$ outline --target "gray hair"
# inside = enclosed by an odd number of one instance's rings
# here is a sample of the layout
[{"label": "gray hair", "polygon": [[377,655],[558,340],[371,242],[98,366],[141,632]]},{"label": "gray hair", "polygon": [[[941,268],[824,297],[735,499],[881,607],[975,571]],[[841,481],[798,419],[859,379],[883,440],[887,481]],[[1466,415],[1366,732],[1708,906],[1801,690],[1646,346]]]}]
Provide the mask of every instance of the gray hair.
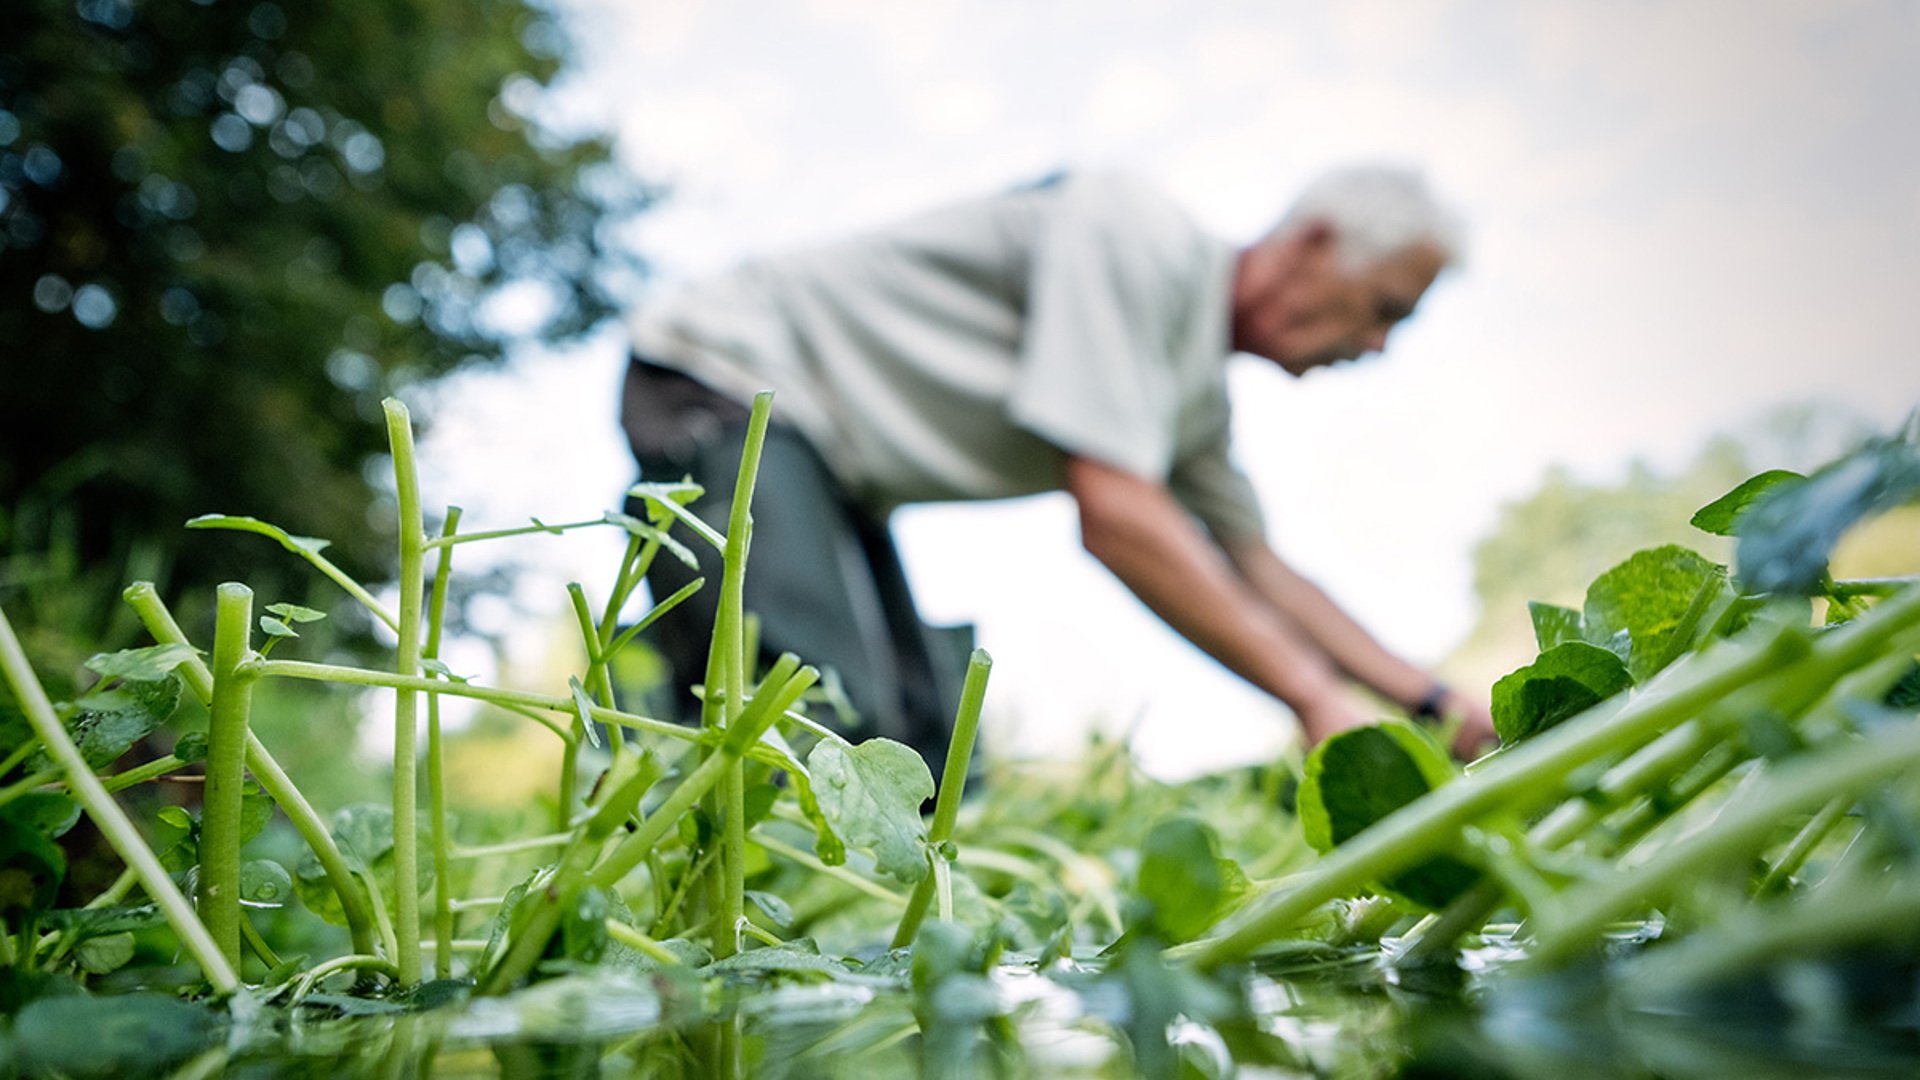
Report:
[{"label": "gray hair", "polygon": [[1447,265],[1459,262],[1464,253],[1464,223],[1459,216],[1435,198],[1421,173],[1414,169],[1383,165],[1361,165],[1329,171],[1311,182],[1268,236],[1285,236],[1314,223],[1325,223],[1333,228],[1337,259],[1348,272],[1366,269],[1411,247],[1429,245],[1438,250]]}]

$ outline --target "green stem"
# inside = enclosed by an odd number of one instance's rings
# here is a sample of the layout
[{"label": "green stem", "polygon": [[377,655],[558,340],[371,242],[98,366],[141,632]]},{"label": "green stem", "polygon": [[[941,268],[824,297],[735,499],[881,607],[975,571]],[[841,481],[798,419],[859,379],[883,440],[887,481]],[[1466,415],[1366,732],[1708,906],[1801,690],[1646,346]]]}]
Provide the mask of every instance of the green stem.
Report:
[{"label": "green stem", "polygon": [[242,938],[248,947],[270,971],[281,966],[282,960],[262,936],[242,911],[239,922]]},{"label": "green stem", "polygon": [[171,754],[103,779],[103,786],[110,792],[115,792],[160,778],[187,763]]},{"label": "green stem", "polygon": [[[404,983],[411,984],[421,977],[419,893],[417,887],[418,860],[417,753],[418,697],[413,691],[397,690],[395,696],[393,779],[393,867],[395,883],[395,924],[397,951],[394,960]],[[384,403],[396,484],[399,554],[398,581],[400,601],[395,658],[395,673],[405,678],[419,674],[422,643],[425,532],[409,413],[403,403],[390,397]]]},{"label": "green stem", "polygon": [[[375,944],[372,917],[352,873],[324,821],[257,736],[249,730],[247,746],[247,765],[257,783],[275,802],[318,859],[338,897],[356,953],[372,953]],[[191,644],[149,582],[135,582],[122,595],[157,643],[169,644]],[[202,703],[211,703],[212,671],[196,656],[178,669],[188,687]]]},{"label": "green stem", "polygon": [[63,776],[63,770],[55,767],[25,777],[4,789],[0,789],[0,807],[32,791],[46,785],[59,782]]},{"label": "green stem", "polygon": [[1551,926],[1542,926],[1529,962],[1545,965],[1561,964],[1588,948],[1605,925],[1668,896],[1679,882],[1698,877],[1704,868],[1723,865],[1754,855],[1779,828],[1781,818],[1833,800],[1856,796],[1870,785],[1920,767],[1920,729],[1906,727],[1792,760],[1750,787],[1707,828],[1664,847],[1646,861],[1625,869],[1576,896]]},{"label": "green stem", "polygon": [[538,533],[554,534],[582,528],[607,525],[606,518],[552,525],[540,524],[456,535],[450,525],[441,536],[427,540],[422,547],[426,550],[443,550],[458,545],[481,541],[507,538]]},{"label": "green stem", "polygon": [[1825,837],[1846,817],[1854,801],[1843,797],[1831,800],[1812,817],[1775,860],[1756,889],[1757,896],[1768,896],[1782,891]]},{"label": "green stem", "polygon": [[684,962],[655,940],[638,929],[614,919],[607,919],[604,924],[610,938],[637,950],[657,962],[669,967],[685,968]]},{"label": "green stem", "polygon": [[[1603,775],[1593,788],[1556,806],[1527,832],[1527,844],[1536,850],[1549,851],[1564,847],[1610,814],[1693,765],[1720,737],[1697,720],[1688,720],[1653,740]],[[1462,895],[1425,926],[1401,954],[1406,963],[1421,964],[1450,951],[1459,937],[1480,927],[1508,896],[1497,880],[1486,880]]]},{"label": "green stem", "polygon": [[139,877],[143,887],[159,907],[216,992],[226,996],[240,987],[238,975],[135,827],[98,781],[61,723],[4,614],[0,610],[0,666],[27,719],[51,756],[66,771],[70,790],[115,851]]},{"label": "green stem", "polygon": [[590,866],[611,835],[625,823],[657,775],[631,753],[615,757],[601,791],[602,801],[583,821],[561,853],[556,867],[545,877],[537,891],[530,889],[515,919],[508,950],[479,983],[478,992],[483,995],[502,994],[536,965],[557,925],[562,912],[569,909],[584,886]]},{"label": "green stem", "polygon": [[303,999],[324,979],[341,971],[354,970],[370,970],[383,975],[397,982],[402,982],[399,971],[390,961],[378,956],[361,954],[338,957],[317,965],[306,973],[295,985],[290,995],[290,1004],[296,1005]]},{"label": "green stem", "polygon": [[[755,831],[753,841],[769,852],[841,882],[877,900],[896,906],[903,906],[909,901],[900,895],[841,866],[829,866],[813,854],[785,843],[761,831]],[[1042,876],[1039,881],[1046,882]]]},{"label": "green stem", "polygon": [[[436,977],[444,979],[452,975],[452,943],[455,932],[450,867],[451,833],[447,811],[443,736],[439,694],[428,695],[427,776],[435,886],[434,932]],[[451,573],[452,546],[441,547],[436,567],[423,658],[439,659]],[[460,506],[449,507],[442,531],[443,538],[454,535],[463,512]]]},{"label": "green stem", "polygon": [[[992,661],[986,650],[976,649],[971,656],[934,810],[929,836],[930,869],[937,869],[944,859],[937,850],[951,838],[969,771]],[[934,875],[930,874],[917,885],[892,941],[893,947],[898,948],[911,944],[933,896],[935,886]]]},{"label": "green stem", "polygon": [[[568,715],[577,713],[574,698],[535,694],[419,676],[404,676],[350,667],[289,660],[261,660],[249,665],[261,677],[279,676],[366,686],[422,691],[479,700],[505,708],[521,707]],[[699,742],[703,736],[700,732],[683,725],[622,711],[596,706],[589,711],[594,718],[608,724],[618,724],[686,742]],[[564,740],[573,737],[554,725],[546,725]]]},{"label": "green stem", "polygon": [[252,681],[240,670],[249,652],[253,594],[244,584],[229,583],[219,586],[212,666],[213,682],[199,852],[198,905],[201,918],[226,960],[238,968],[241,952],[240,882],[242,817],[246,749]]},{"label": "green stem", "polygon": [[[776,663],[767,680],[714,753],[703,760],[641,824],[591,871],[571,872],[580,863],[563,857],[562,868],[528,906],[528,913],[517,925],[507,953],[480,984],[479,994],[502,994],[534,966],[559,922],[560,915],[585,886],[610,888],[643,860],[668,831],[678,827],[679,819],[722,780],[732,760],[740,758],[751,743],[819,677],[813,667],[798,668],[798,659],[787,653]],[[632,805],[642,792],[622,784],[583,829],[583,840],[567,850],[597,852],[600,839],[625,822]]]},{"label": "green stem", "polygon": [[0,777],[5,776],[29,758],[39,749],[39,744],[36,738],[23,738],[12,752],[0,763]]},{"label": "green stem", "polygon": [[[745,653],[744,579],[752,531],[751,503],[773,398],[772,391],[761,391],[754,399],[731,507],[723,565],[719,617],[708,672],[708,686],[721,685],[725,690],[725,726],[731,729],[742,714],[749,665],[754,660]],[[738,928],[745,919],[745,779],[743,758],[735,755],[729,758],[720,793],[722,842],[720,931],[713,945],[716,959],[734,955],[739,949]]]}]

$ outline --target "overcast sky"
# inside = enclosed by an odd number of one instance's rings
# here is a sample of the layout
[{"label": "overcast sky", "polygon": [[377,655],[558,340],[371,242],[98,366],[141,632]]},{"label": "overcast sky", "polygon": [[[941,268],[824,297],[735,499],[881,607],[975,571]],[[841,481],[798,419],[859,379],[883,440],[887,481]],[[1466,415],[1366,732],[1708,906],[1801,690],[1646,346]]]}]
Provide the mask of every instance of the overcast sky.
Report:
[{"label": "overcast sky", "polygon": [[[673,193],[635,232],[658,271],[653,287],[1063,167],[1125,167],[1160,182],[1202,222],[1234,241],[1251,239],[1319,169],[1364,158],[1419,164],[1471,223],[1469,264],[1443,278],[1383,358],[1295,381],[1251,359],[1235,362],[1236,439],[1282,551],[1411,658],[1441,657],[1473,621],[1468,554],[1503,502],[1527,494],[1551,464],[1603,479],[1637,458],[1673,467],[1711,436],[1792,401],[1834,400],[1889,426],[1920,402],[1920,362],[1911,349],[1912,294],[1920,284],[1920,3],[1840,0],[1343,0],[1329,3],[994,0],[557,0],[582,44],[581,67],[553,104],[568,122],[611,126],[625,162]],[[996,737],[1005,752],[1069,748],[1093,716],[1115,729],[1137,724],[1140,749],[1173,773],[1270,752],[1288,737],[1282,714],[1163,631],[1077,547],[1070,507],[1056,497],[995,506],[906,511],[896,522],[924,607],[932,618],[976,621],[995,662]],[[571,356],[460,385],[429,448],[429,469],[449,500],[501,519],[612,506],[631,469],[613,417],[622,345],[610,336]],[[520,438],[479,440],[483,426],[505,420]]]}]

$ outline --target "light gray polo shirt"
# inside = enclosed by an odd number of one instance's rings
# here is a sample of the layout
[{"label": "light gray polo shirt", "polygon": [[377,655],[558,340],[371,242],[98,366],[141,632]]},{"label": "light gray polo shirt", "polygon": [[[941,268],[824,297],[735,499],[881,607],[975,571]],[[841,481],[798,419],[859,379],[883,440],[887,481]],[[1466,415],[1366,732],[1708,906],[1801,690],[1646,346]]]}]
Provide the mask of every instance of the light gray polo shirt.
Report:
[{"label": "light gray polo shirt", "polygon": [[1066,453],[1088,456],[1162,483],[1220,539],[1260,536],[1262,519],[1250,484],[1228,458],[1229,414],[1225,377],[1233,247],[1202,230],[1169,198],[1138,180],[1119,175],[1091,174],[952,205],[840,242],[750,262],[643,307],[630,323],[635,351],[744,402],[761,389],[775,390],[774,417],[801,430],[856,499],[880,513],[906,503],[1014,497],[1062,488]]}]

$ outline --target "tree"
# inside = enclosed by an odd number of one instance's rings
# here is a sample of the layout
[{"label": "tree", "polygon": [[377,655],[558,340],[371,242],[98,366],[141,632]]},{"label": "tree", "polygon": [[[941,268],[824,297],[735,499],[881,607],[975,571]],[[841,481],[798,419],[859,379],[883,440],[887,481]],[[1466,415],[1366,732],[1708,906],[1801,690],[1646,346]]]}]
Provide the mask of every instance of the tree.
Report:
[{"label": "tree", "polygon": [[[1640,549],[1678,543],[1722,564],[1732,559],[1731,543],[1690,526],[1692,514],[1759,471],[1776,467],[1807,473],[1850,448],[1873,431],[1864,419],[1829,404],[1781,406],[1727,434],[1711,439],[1689,463],[1666,475],[1636,460],[1617,481],[1582,480],[1560,467],[1549,468],[1535,492],[1502,508],[1496,525],[1476,546],[1473,557],[1476,594],[1480,610],[1476,625],[1443,666],[1462,684],[1482,687],[1530,661],[1537,651],[1527,602],[1538,601],[1580,608],[1589,582]],[[1866,576],[1913,572],[1913,515],[1893,513],[1858,530],[1835,557],[1836,574]]]},{"label": "tree", "polygon": [[378,400],[463,365],[495,361],[515,336],[568,337],[604,318],[622,278],[640,268],[607,239],[609,223],[641,210],[653,195],[612,165],[605,141],[555,134],[530,119],[544,85],[561,67],[566,41],[550,14],[521,0],[13,0],[0,48],[0,424],[0,556],[0,600],[35,622],[29,578],[99,572],[117,582],[125,571],[162,579],[171,594],[237,578],[272,587],[304,579],[271,547],[188,542],[182,521],[202,512],[249,514],[334,543],[329,555],[358,574],[380,573],[383,555],[367,519],[366,461],[385,447]]}]

